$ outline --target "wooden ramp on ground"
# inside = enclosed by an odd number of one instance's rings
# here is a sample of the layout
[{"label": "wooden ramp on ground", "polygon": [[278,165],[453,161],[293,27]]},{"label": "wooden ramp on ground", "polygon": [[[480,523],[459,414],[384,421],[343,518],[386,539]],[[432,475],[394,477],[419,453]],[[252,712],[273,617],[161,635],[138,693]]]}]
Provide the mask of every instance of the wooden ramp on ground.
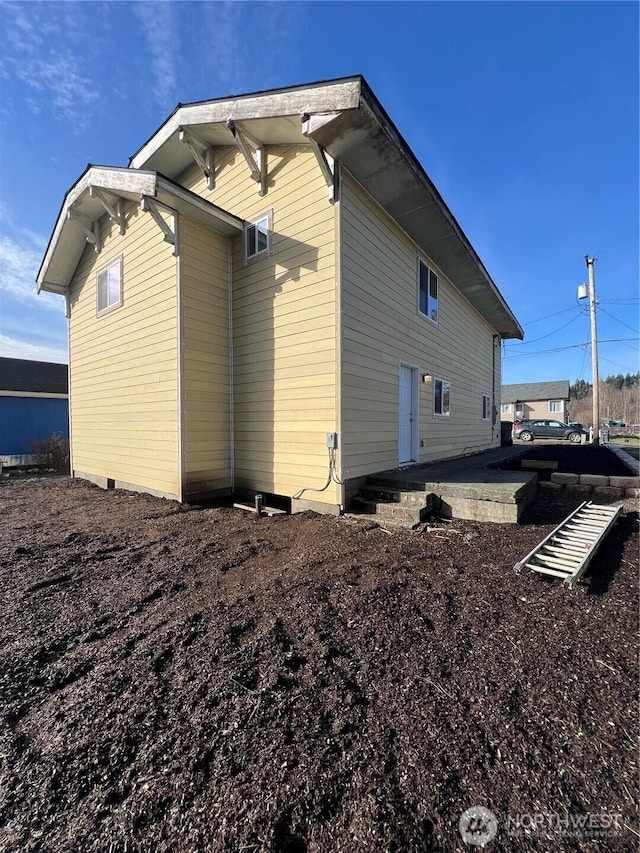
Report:
[{"label": "wooden ramp on ground", "polygon": [[527,568],[540,574],[562,578],[570,588],[584,575],[601,543],[609,532],[622,510],[622,506],[614,506],[600,505],[585,501],[541,542],[522,560],[513,567],[518,572]]}]

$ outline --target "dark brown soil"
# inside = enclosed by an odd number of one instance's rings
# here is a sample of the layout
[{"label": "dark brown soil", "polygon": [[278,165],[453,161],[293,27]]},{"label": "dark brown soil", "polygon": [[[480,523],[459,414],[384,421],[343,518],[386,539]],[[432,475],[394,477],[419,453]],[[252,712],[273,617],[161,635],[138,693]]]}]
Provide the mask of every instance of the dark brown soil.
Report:
[{"label": "dark brown soil", "polygon": [[[0,635],[0,851],[30,851],[279,851],[319,853],[463,850],[457,821],[468,806],[485,805],[498,817],[498,836],[488,847],[496,851],[635,850],[637,845],[638,515],[623,515],[593,564],[591,582],[573,591],[531,574],[515,575],[512,566],[578,503],[546,496],[521,526],[453,522],[430,525],[423,533],[388,533],[370,523],[308,514],[261,519],[231,508],[186,507],[144,495],[98,489],[77,480],[22,480],[0,486],[2,613]],[[559,812],[565,815],[621,814],[614,836],[594,842],[580,833],[510,837],[505,825],[509,815]]]},{"label": "dark brown soil", "polygon": [[[508,470],[517,470],[521,469],[520,460],[545,460],[558,462],[557,471],[564,473],[589,474],[596,474],[623,477],[633,476],[633,472],[613,453],[606,446],[580,445],[573,445],[568,442],[561,444],[540,440],[533,445],[528,445],[523,442],[516,442],[527,450],[523,455],[510,461],[502,467]],[[549,479],[551,471],[539,472],[539,479]]]}]

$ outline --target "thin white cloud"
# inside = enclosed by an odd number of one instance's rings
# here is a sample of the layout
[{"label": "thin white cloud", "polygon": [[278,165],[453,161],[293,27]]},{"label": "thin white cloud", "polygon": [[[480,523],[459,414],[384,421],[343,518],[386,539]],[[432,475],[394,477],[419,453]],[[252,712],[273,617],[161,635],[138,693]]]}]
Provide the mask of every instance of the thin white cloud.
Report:
[{"label": "thin white cloud", "polygon": [[254,58],[245,60],[247,15],[252,14],[252,8],[247,4],[230,0],[221,0],[221,2],[205,3],[200,8],[202,16],[202,26],[198,34],[198,54],[206,58],[206,66],[203,70],[203,84],[212,88],[214,92],[203,91],[202,98],[239,93],[247,87],[245,81],[255,74]]},{"label": "thin white cloud", "polygon": [[82,4],[2,3],[1,10],[3,28],[2,75],[4,79],[17,79],[31,90],[31,95],[25,95],[24,102],[37,114],[46,104],[60,118],[84,125],[89,121],[88,109],[100,99],[98,84],[92,73],[92,54],[88,47],[92,42],[92,32]]},{"label": "thin white cloud", "polygon": [[66,349],[31,343],[2,334],[0,334],[0,356],[14,358],[62,363],[68,363],[68,353]]},{"label": "thin white cloud", "polygon": [[64,310],[63,301],[52,294],[42,294],[38,297],[35,281],[46,247],[46,239],[28,229],[11,226],[7,208],[4,205],[0,213],[0,296],[9,296],[24,304],[37,301],[40,306],[60,311]]},{"label": "thin white cloud", "polygon": [[135,13],[142,26],[150,55],[153,78],[152,89],[154,96],[160,106],[167,109],[175,103],[176,79],[175,56],[182,61],[177,22],[173,4],[165,2],[140,2],[135,4]]},{"label": "thin white cloud", "polygon": [[[282,2],[262,2],[258,4],[251,4],[229,0],[219,2],[205,3],[200,8],[202,21],[198,54],[206,60],[206,67],[203,71],[203,80],[209,89],[214,88],[214,94],[203,93],[204,98],[259,90],[295,82],[295,68],[303,17],[302,4]],[[246,34],[249,23],[260,27],[262,48],[256,54],[249,46]],[[253,16],[256,21],[248,21]]]},{"label": "thin white cloud", "polygon": [[[93,102],[97,100],[99,96],[93,85],[86,77],[75,57],[67,50],[53,57],[31,60],[28,65],[15,68],[15,75],[37,93],[50,95],[52,104],[58,112],[68,119],[76,121],[85,114],[85,109]],[[38,101],[33,101],[32,110],[39,111],[40,107]]]}]

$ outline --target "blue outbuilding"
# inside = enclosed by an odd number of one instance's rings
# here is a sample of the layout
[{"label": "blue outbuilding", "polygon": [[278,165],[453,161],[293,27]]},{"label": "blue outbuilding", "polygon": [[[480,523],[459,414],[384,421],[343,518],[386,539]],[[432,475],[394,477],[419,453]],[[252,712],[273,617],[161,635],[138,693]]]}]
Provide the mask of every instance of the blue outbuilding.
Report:
[{"label": "blue outbuilding", "polygon": [[34,443],[45,440],[54,435],[69,439],[68,365],[64,364],[0,357],[0,462],[10,465],[28,463],[34,451]]}]

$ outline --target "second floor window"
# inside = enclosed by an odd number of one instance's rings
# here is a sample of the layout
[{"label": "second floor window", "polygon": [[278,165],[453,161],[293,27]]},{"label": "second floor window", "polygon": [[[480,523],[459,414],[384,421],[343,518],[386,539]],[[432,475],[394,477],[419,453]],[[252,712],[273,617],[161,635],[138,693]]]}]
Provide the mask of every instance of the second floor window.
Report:
[{"label": "second floor window", "polygon": [[435,272],[429,268],[427,264],[420,259],[419,262],[419,311],[435,323],[438,323],[438,278]]},{"label": "second floor window", "polygon": [[271,240],[270,215],[265,215],[259,219],[248,223],[245,227],[245,259],[248,260],[258,255],[269,253]]},{"label": "second floor window", "polygon": [[117,307],[122,304],[122,257],[118,259],[102,269],[97,274],[97,311],[98,315]]}]

